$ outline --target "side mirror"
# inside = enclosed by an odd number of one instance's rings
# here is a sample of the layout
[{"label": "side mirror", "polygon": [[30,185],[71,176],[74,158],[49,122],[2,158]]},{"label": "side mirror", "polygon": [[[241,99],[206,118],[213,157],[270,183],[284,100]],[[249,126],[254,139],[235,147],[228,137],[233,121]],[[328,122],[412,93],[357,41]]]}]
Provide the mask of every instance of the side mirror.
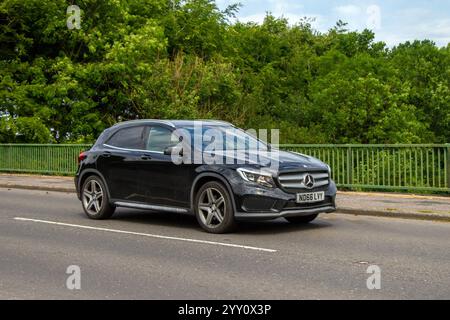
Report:
[{"label": "side mirror", "polygon": [[[165,154],[163,155],[171,155],[175,152],[176,152],[177,147],[167,147],[168,148],[165,148],[163,153]],[[183,150],[182,147],[179,151],[179,156],[183,156]]]}]

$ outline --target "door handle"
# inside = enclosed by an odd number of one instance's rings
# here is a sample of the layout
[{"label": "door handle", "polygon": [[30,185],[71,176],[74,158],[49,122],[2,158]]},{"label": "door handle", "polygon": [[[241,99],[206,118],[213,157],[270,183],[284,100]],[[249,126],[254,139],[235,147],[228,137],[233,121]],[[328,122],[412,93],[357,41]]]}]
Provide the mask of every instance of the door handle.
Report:
[{"label": "door handle", "polygon": [[151,160],[152,159],[150,155],[146,154],[142,154],[140,158],[143,160]]},{"label": "door handle", "polygon": [[111,157],[111,152],[107,151],[101,154],[103,155],[101,156],[106,157]]}]

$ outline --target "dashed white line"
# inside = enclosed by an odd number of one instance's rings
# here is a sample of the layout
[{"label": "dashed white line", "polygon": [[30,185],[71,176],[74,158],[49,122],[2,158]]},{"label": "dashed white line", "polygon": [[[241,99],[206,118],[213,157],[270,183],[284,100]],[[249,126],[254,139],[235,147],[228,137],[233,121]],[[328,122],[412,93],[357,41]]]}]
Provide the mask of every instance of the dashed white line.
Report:
[{"label": "dashed white line", "polygon": [[218,242],[195,239],[177,237],[152,234],[129,231],[123,230],[113,229],[83,225],[80,225],[53,221],[34,219],[29,218],[15,217],[14,220],[31,222],[62,226],[76,228],[92,230],[109,232],[125,234],[142,236],[161,239],[172,240],[204,244],[220,246],[237,248],[251,250],[267,252],[273,253],[278,251],[277,250],[257,247],[244,245],[235,244]]}]

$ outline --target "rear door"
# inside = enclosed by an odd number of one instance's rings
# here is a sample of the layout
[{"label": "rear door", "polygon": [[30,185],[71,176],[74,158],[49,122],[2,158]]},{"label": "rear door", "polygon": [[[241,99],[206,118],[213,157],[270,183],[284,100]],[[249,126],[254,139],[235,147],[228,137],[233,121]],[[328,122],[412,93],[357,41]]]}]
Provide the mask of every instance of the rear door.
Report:
[{"label": "rear door", "polygon": [[144,140],[145,126],[137,126],[127,127],[119,130],[110,138],[104,143],[102,152],[101,152],[97,161],[97,169],[102,173],[105,178],[109,188],[111,198],[115,200],[136,201],[144,201],[139,195],[139,177],[137,167],[144,152]]}]

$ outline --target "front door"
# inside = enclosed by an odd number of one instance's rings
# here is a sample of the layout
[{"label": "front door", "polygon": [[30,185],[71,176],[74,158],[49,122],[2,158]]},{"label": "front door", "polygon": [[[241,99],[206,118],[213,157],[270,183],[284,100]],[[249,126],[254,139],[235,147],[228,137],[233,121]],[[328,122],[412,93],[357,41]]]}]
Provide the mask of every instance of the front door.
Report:
[{"label": "front door", "polygon": [[172,135],[172,128],[159,125],[152,125],[145,131],[149,134],[146,140],[146,150],[148,158],[142,160],[139,166],[139,174],[141,181],[140,192],[143,196],[148,204],[178,207],[188,208],[190,203],[190,182],[192,178],[190,170],[188,166],[183,164],[178,165],[173,162],[171,155],[164,155],[164,150],[169,147],[177,145],[179,140]]}]

